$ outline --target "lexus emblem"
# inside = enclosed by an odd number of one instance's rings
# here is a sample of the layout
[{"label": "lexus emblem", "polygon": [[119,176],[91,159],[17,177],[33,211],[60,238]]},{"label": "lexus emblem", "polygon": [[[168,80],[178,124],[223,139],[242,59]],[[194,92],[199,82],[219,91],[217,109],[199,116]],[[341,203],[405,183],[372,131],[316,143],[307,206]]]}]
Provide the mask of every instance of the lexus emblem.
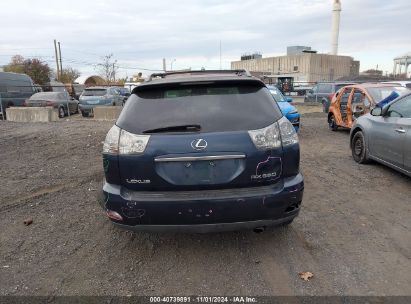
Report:
[{"label": "lexus emblem", "polygon": [[196,150],[204,150],[207,146],[207,142],[203,139],[196,139],[191,142],[191,144],[192,148]]}]

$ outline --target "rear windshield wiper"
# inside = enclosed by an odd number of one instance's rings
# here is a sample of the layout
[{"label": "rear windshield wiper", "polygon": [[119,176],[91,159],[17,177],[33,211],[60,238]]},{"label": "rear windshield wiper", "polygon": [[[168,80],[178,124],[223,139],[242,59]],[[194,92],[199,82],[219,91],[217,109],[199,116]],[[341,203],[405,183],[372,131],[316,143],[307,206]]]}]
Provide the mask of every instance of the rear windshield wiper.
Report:
[{"label": "rear windshield wiper", "polygon": [[157,128],[143,131],[144,134],[151,133],[157,133],[176,132],[197,132],[201,130],[201,126],[199,125],[193,124],[189,124],[187,125],[169,126],[165,127]]}]

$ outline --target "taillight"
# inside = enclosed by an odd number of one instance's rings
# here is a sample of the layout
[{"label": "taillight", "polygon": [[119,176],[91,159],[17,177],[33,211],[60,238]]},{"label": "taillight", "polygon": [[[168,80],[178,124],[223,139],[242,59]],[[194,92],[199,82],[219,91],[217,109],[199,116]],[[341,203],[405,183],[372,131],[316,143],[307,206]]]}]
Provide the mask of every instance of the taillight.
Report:
[{"label": "taillight", "polygon": [[46,104],[46,106],[53,106],[53,102],[49,101],[47,101]]},{"label": "taillight", "polygon": [[142,153],[144,152],[149,140],[150,136],[151,135],[139,135],[133,134],[124,130],[121,130],[119,144],[119,154],[137,154]]},{"label": "taillight", "polygon": [[298,143],[298,136],[293,126],[286,117],[283,116],[279,121],[265,128],[257,130],[252,130],[248,132],[253,142],[257,149],[262,150],[266,150],[280,147],[281,145],[286,146]]},{"label": "taillight", "polygon": [[115,125],[108,131],[103,147],[103,153],[118,154],[140,154],[144,152],[150,138],[150,135],[139,135],[131,133],[121,129]]},{"label": "taillight", "polygon": [[23,105],[25,108],[27,105],[27,100],[24,100]]},{"label": "taillight", "polygon": [[280,147],[281,145],[281,141],[279,128],[277,122],[265,128],[261,129],[248,131],[249,134],[253,142],[257,149],[262,150],[266,150]]},{"label": "taillight", "polygon": [[287,118],[283,116],[278,122],[281,135],[282,145],[286,146],[298,143],[299,141],[298,136],[293,126]]},{"label": "taillight", "polygon": [[333,93],[329,95],[329,100],[332,101],[333,97],[334,99],[335,93]]},{"label": "taillight", "polygon": [[103,153],[118,154],[119,148],[119,138],[121,129],[115,125],[109,130],[109,131],[106,136],[103,146]]}]

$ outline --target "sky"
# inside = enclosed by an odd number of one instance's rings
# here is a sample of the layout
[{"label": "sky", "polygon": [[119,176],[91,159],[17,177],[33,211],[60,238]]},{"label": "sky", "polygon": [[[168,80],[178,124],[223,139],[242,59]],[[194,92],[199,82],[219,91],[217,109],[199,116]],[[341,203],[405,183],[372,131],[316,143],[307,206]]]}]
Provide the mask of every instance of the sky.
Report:
[{"label": "sky", "polygon": [[[39,58],[55,68],[53,39],[61,42],[63,68],[69,66],[77,69],[84,75],[99,73],[96,67],[105,55],[112,54],[117,61],[120,76],[124,77],[142,72],[145,76],[162,69],[162,58],[166,58],[167,69],[201,68],[220,69],[220,40],[221,44],[221,68],[230,68],[230,61],[239,60],[242,53],[260,52],[264,57],[285,55],[287,46],[296,45],[310,46],[320,53],[330,53],[332,0],[186,0],[116,1],[86,0],[54,1],[38,0],[34,1],[20,0],[8,1],[2,0],[0,14],[0,66],[7,64],[13,55],[19,54],[29,58],[34,57]],[[411,51],[411,0],[341,0],[342,6],[339,41],[339,54],[352,56],[361,62],[360,71],[378,67],[385,72],[393,71],[393,58]]]}]

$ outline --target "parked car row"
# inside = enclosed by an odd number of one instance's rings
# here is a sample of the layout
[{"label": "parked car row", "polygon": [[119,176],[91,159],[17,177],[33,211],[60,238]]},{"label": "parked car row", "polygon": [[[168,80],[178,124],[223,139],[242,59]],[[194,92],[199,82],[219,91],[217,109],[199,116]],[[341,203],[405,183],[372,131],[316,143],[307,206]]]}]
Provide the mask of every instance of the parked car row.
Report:
[{"label": "parked car row", "polygon": [[382,163],[411,177],[411,89],[404,83],[366,83],[343,86],[333,97],[328,111],[327,122],[330,129],[335,132],[338,128],[351,129],[350,138],[350,143],[353,159],[359,163],[367,163],[372,160]]},{"label": "parked car row", "polygon": [[[0,72],[0,115],[5,119],[7,107],[32,106],[52,106],[59,110],[59,117],[72,113],[77,113],[80,109],[83,116],[87,116],[92,115],[94,106],[110,106],[114,105],[119,106],[124,105],[127,99],[130,95],[130,89],[116,86],[108,87],[86,87],[80,84],[70,84],[66,85],[60,82],[52,81],[42,86],[36,85],[29,76],[23,74],[4,72]],[[41,95],[36,94],[41,92]]]}]

